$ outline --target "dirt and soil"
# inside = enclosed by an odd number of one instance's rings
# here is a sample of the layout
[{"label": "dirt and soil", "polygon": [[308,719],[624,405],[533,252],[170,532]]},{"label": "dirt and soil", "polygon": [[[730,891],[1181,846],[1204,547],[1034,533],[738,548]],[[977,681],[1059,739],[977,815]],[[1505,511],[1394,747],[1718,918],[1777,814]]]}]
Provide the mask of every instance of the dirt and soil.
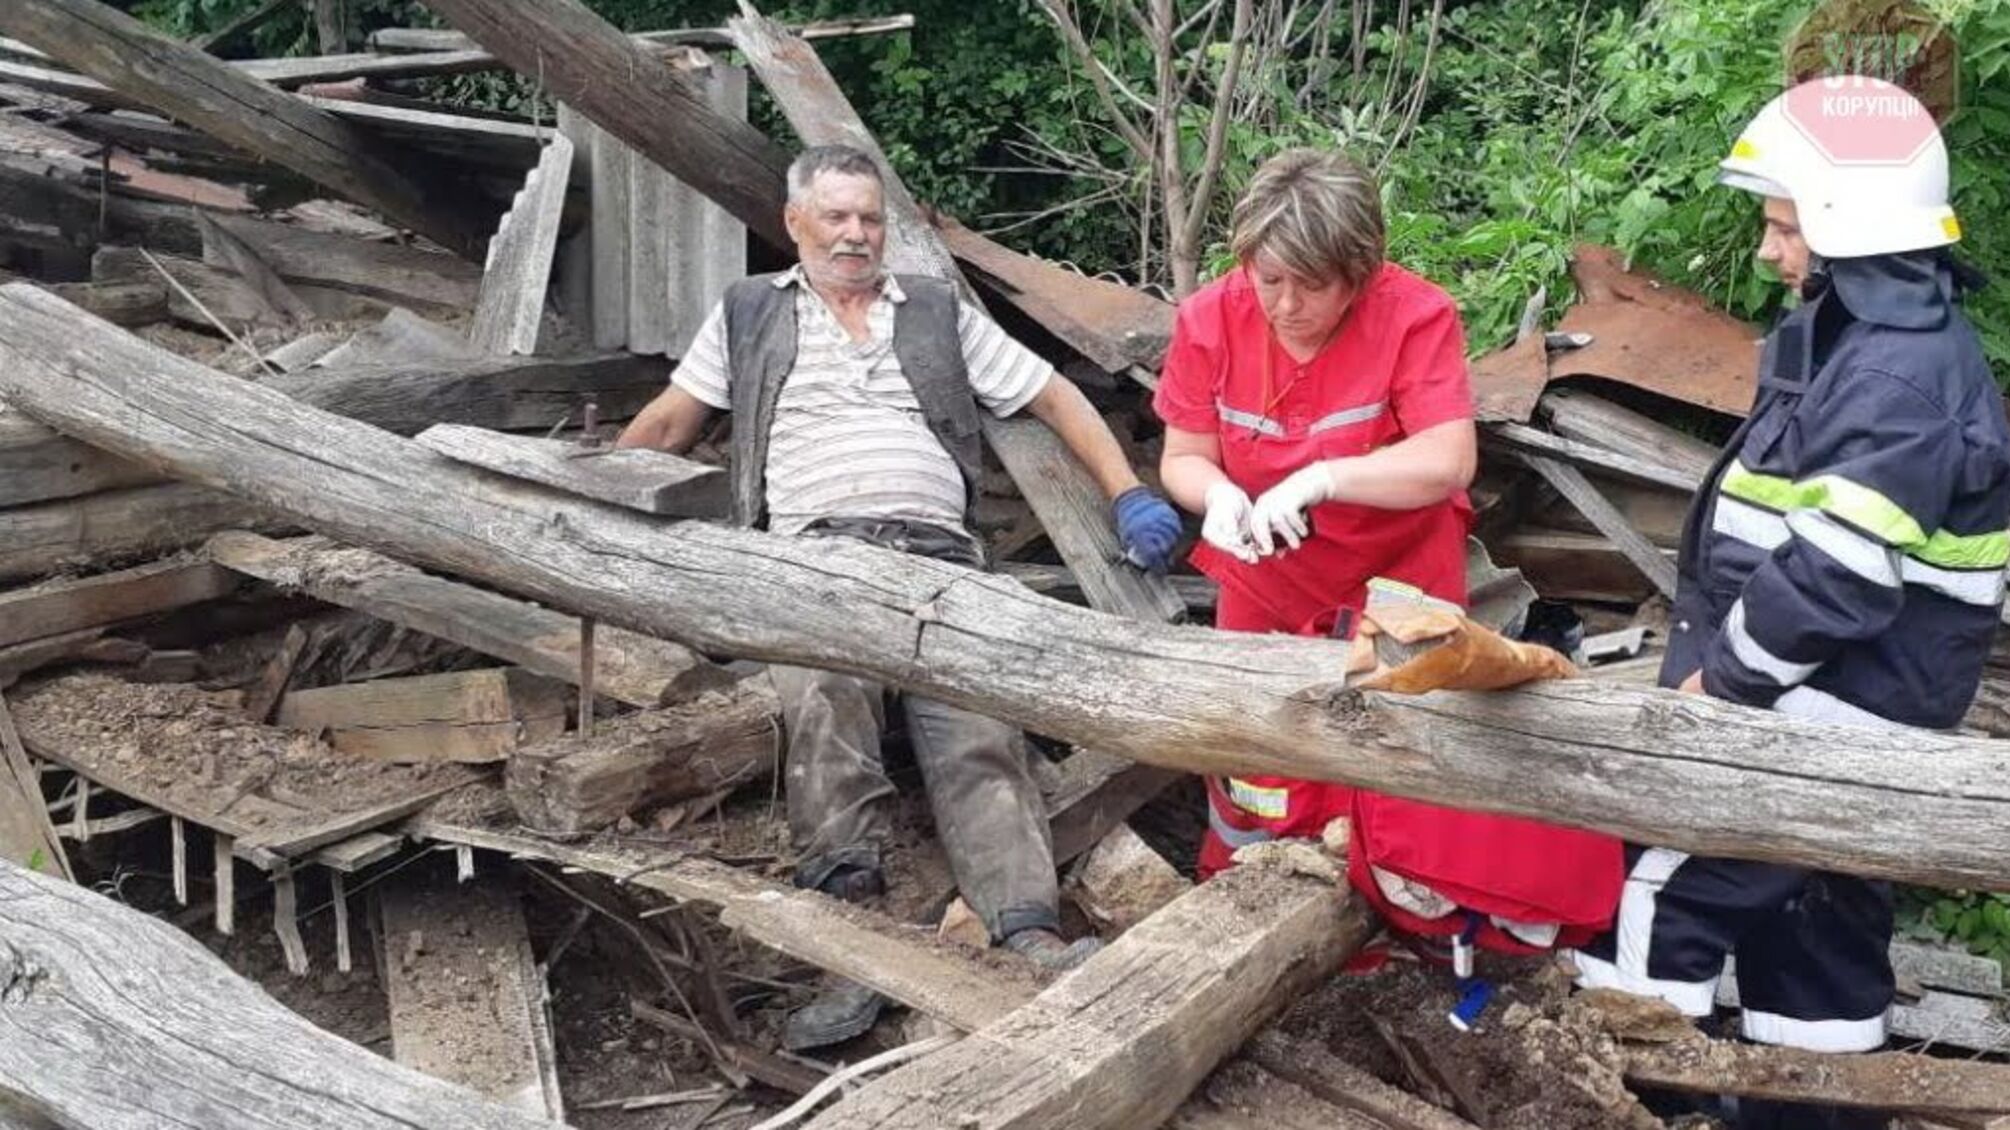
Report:
[{"label": "dirt and soil", "polygon": [[188,812],[217,812],[217,826],[265,833],[403,799],[470,775],[465,767],[449,764],[398,766],[341,753],[312,735],[252,723],[239,712],[239,691],[207,691],[189,684],[134,684],[103,674],[74,674],[38,683],[9,698],[19,727],[28,744],[59,760],[89,767],[94,780],[117,783],[119,792]]}]

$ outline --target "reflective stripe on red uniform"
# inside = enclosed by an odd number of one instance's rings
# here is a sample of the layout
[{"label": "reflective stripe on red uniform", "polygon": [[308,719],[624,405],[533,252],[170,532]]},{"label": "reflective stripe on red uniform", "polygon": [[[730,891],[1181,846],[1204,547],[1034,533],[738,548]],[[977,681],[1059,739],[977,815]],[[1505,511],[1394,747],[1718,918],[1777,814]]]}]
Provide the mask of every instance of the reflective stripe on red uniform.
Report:
[{"label": "reflective stripe on red uniform", "polygon": [[[1253,498],[1312,461],[1363,455],[1431,427],[1472,415],[1457,309],[1441,290],[1392,264],[1383,266],[1357,296],[1333,342],[1302,366],[1277,346],[1245,271],[1233,272],[1182,303],[1154,407],[1170,427],[1216,435],[1225,475]],[[1566,939],[1584,937],[1610,919],[1622,881],[1620,844],[1608,837],[1517,819],[1459,811],[1331,784],[1270,776],[1209,782],[1210,830],[1204,838],[1198,867],[1204,878],[1229,865],[1234,847],[1266,837],[1316,837],[1334,816],[1353,818],[1350,880],[1395,925],[1417,933],[1456,934],[1469,916],[1428,919],[1393,905],[1372,877],[1371,864],[1420,883],[1479,913],[1478,944],[1511,951],[1531,948],[1490,919],[1563,924]],[[1465,602],[1465,538],[1470,510],[1463,494],[1434,506],[1403,512],[1335,502],[1312,509],[1311,534],[1301,547],[1246,565],[1203,543],[1191,560],[1221,585],[1216,625],[1226,630],[1329,634],[1341,608],[1362,609],[1369,578],[1384,576],[1461,605]],[[1250,803],[1282,793],[1283,808]]]}]

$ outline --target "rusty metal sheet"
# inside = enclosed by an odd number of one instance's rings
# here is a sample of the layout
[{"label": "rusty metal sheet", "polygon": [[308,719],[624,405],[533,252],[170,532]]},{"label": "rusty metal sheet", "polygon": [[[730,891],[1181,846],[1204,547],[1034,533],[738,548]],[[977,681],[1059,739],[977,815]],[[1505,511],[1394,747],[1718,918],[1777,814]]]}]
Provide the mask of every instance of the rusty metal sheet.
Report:
[{"label": "rusty metal sheet", "polygon": [[1531,333],[1504,348],[1476,359],[1470,365],[1470,380],[1477,420],[1483,422],[1528,422],[1551,374],[1543,333]]},{"label": "rusty metal sheet", "polygon": [[1568,310],[1556,329],[1593,335],[1593,344],[1552,357],[1549,364],[1549,377],[1595,376],[1631,385],[1671,398],[1734,415],[1745,415],[1754,400],[1761,331],[1715,308],[1704,297],[1640,271],[1626,271],[1616,250],[1594,245],[1580,245],[1571,268],[1579,290],[1579,303]]},{"label": "rusty metal sheet", "polygon": [[1116,374],[1136,364],[1156,370],[1170,341],[1174,320],[1174,306],[1141,290],[1084,275],[1011,250],[945,217],[936,217],[941,236],[957,259],[978,271],[983,281],[1026,315],[1101,368]]}]

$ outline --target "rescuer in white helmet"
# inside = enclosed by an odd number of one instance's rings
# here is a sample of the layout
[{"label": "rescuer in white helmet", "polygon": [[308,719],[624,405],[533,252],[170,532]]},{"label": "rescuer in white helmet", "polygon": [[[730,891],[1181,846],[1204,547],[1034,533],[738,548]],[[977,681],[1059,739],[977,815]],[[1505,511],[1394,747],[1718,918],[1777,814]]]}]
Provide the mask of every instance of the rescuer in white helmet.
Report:
[{"label": "rescuer in white helmet", "polygon": [[[1921,104],[1897,87],[1850,75],[1793,89],[1765,106],[1721,162],[1721,182],[1762,196],[1766,230],[1759,254],[1802,299],[1765,339],[1755,403],[1700,491],[1685,528],[1662,685],[1813,720],[1885,731],[1949,729],[1959,723],[1974,696],[1998,621],[2010,540],[2010,427],[1980,343],[1958,306],[1963,289],[1979,281],[1948,254],[1961,229],[1948,199],[1948,152]],[[1726,956],[1735,953],[1744,1037],[1757,1042],[1836,1052],[1878,1049],[1894,987],[1888,952],[1893,923],[1889,885],[1842,874],[1636,845],[1628,849],[1629,877],[1614,930],[1577,954],[1581,985],[1658,995],[1694,1017],[1710,1015]],[[1884,1127],[1882,1115],[1745,1100],[1735,1114],[1740,1130]],[[1881,812],[1793,812],[1792,818],[1847,822],[1876,837]]]}]

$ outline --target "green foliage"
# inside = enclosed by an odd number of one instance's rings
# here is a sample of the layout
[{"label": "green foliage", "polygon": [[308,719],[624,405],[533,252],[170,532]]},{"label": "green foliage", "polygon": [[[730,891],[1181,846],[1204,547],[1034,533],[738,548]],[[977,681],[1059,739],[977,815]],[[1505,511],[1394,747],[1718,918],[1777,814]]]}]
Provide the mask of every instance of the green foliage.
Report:
[{"label": "green foliage", "polygon": [[[1406,109],[1426,41],[1421,3],[1405,28],[1393,26],[1395,5],[1372,6],[1377,19],[1356,56],[1343,13],[1325,53],[1309,38],[1245,75],[1245,100],[1229,122],[1221,187],[1209,213],[1207,266],[1224,269],[1228,206],[1262,159],[1292,145],[1343,146],[1382,170],[1391,257],[1447,288],[1461,304],[1474,353],[1505,343],[1529,294],[1546,285],[1553,316],[1572,299],[1567,260],[1579,241],[1609,242],[1637,263],[1757,321],[1776,310],[1782,290],[1754,265],[1759,210],[1751,196],[1714,186],[1715,166],[1739,128],[1781,85],[1782,44],[1816,0],[1448,0],[1415,118]],[[1009,226],[1008,243],[1091,270],[1163,283],[1163,232],[1152,218],[1149,178],[1117,137],[1086,78],[1035,0],[788,0],[763,7],[785,21],[914,13],[911,33],[822,41],[817,49],[918,197],[984,227]],[[2010,274],[2010,0],[1929,0],[1954,26],[1965,76],[1962,110],[1946,129],[1966,236],[1959,253],[1991,275]],[[1073,8],[1103,62],[1136,89],[1150,91],[1153,62],[1116,0],[1074,0]],[[627,30],[720,25],[737,10],[732,0],[588,0],[594,9]],[[532,79],[498,73],[430,80],[427,94],[454,102],[549,115]],[[136,11],[174,34],[199,34],[254,6],[258,0],[141,0]],[[1970,310],[2000,376],[2010,379],[2010,276],[1972,300]],[[263,24],[248,46],[261,54],[312,53],[312,29],[302,7]],[[417,0],[348,0],[353,28],[437,23]],[[1225,19],[1209,37],[1197,26],[1180,46],[1211,81],[1226,58]],[[1204,148],[1208,106],[1195,103],[1181,114],[1179,144],[1191,165]],[[757,91],[754,123],[787,142],[788,128]]]},{"label": "green foliage", "polygon": [[44,849],[40,847],[32,848],[26,862],[27,870],[41,872],[48,863],[47,855]]},{"label": "green foliage", "polygon": [[1979,955],[1993,958],[2010,966],[2010,895],[1973,892],[1942,892],[1925,889],[1903,888],[1899,891],[1898,907],[1901,936],[1924,941],[1953,944]]}]

